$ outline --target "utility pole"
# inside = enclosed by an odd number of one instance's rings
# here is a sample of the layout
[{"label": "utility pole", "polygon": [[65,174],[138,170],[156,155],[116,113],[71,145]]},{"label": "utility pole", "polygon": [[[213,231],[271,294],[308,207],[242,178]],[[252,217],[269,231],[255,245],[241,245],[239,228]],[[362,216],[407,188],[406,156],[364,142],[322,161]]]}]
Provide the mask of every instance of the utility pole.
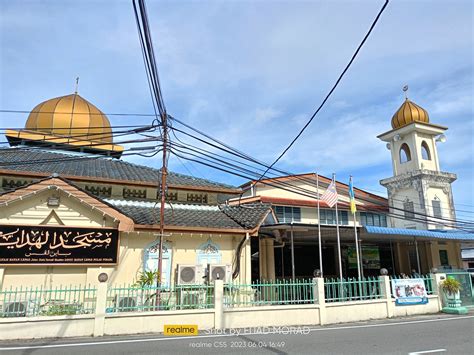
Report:
[{"label": "utility pole", "polygon": [[167,147],[168,141],[167,118],[167,113],[163,112],[161,116],[162,125],[163,153],[163,158],[161,172],[161,186],[159,186],[160,197],[161,201],[160,206],[160,218],[159,247],[158,270],[157,284],[158,288],[157,293],[157,306],[160,307],[160,294],[162,282],[162,268],[163,246],[164,227],[165,223],[164,219],[165,217],[166,190],[167,182]]}]

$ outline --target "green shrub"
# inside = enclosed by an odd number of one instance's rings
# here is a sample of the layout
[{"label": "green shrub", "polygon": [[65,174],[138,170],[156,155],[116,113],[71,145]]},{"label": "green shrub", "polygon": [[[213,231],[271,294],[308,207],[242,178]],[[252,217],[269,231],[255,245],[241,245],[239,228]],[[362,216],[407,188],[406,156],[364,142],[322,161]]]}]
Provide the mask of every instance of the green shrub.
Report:
[{"label": "green shrub", "polygon": [[64,315],[71,315],[80,314],[82,309],[82,305],[78,304],[69,304],[67,305],[52,305],[50,306],[46,309],[41,311],[41,315],[49,316]]},{"label": "green shrub", "polygon": [[441,281],[440,286],[443,291],[448,294],[453,295],[457,293],[461,290],[461,283],[457,280],[453,278],[449,277],[442,282]]}]

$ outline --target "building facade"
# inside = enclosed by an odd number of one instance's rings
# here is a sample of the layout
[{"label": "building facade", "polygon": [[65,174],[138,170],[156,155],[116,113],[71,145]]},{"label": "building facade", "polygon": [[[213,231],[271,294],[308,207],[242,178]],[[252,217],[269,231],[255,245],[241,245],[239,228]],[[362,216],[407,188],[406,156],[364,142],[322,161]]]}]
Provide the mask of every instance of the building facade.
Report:
[{"label": "building facade", "polygon": [[[473,242],[474,236],[470,233],[464,233],[456,228],[456,217],[451,186],[457,175],[441,171],[436,144],[446,140],[443,132],[448,128],[430,123],[427,111],[407,99],[392,117],[392,129],[378,137],[390,148],[394,176],[379,182],[387,189],[388,199],[359,189],[354,189],[357,211],[354,216],[350,211],[348,185],[337,181],[336,186],[339,198],[337,205],[341,251],[342,274],[347,277],[357,276],[357,264],[354,258],[356,246],[355,238],[357,233],[363,275],[378,275],[381,268],[385,268],[392,274],[427,273],[434,269],[462,269],[461,242]],[[241,186],[244,196],[231,202],[235,204],[262,202],[271,204],[279,223],[272,226],[265,226],[261,229],[260,244],[252,249],[252,255],[259,255],[259,276],[263,278],[294,277],[312,277],[314,270],[322,268],[324,276],[339,276],[339,258],[337,246],[336,211],[320,200],[318,217],[318,198],[323,195],[332,180],[312,173],[273,178],[256,182],[251,181]],[[319,238],[323,247],[321,257],[319,253]]]},{"label": "building facade", "polygon": [[[106,272],[113,284],[133,284],[142,272],[158,270],[159,215],[158,192],[159,170],[127,162],[120,159],[123,148],[113,142],[109,134],[112,130],[104,114],[79,95],[75,94],[46,101],[37,106],[30,115],[24,130],[8,131],[7,135],[12,147],[0,149],[0,288],[27,286],[48,288],[68,284],[78,285],[95,284],[100,273]],[[252,238],[257,238],[259,226],[274,215],[268,205],[258,204],[251,209],[225,205],[227,199],[241,192],[238,188],[206,180],[169,172],[166,209],[161,281],[164,286],[179,284],[200,284],[207,281],[206,274],[208,270],[218,270],[217,277],[227,281],[250,282],[251,275],[250,246]]]}]

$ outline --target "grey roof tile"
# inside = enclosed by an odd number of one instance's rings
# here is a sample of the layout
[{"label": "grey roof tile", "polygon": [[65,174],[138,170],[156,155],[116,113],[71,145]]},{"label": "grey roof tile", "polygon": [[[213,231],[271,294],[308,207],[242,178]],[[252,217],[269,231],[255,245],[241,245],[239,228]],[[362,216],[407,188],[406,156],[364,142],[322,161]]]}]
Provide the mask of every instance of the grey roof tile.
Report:
[{"label": "grey roof tile", "polygon": [[[105,158],[101,156],[90,158],[92,155],[81,155],[77,153],[72,153],[34,148],[0,148],[0,169],[6,169],[21,172],[30,172],[66,175],[73,176],[112,179],[116,180],[136,182],[156,183],[160,177],[160,173],[159,169],[149,167],[131,163],[122,160],[111,158]],[[236,190],[238,188],[230,185],[214,182],[206,179],[196,178],[178,173],[170,172],[168,176],[168,181],[170,185],[190,186],[194,187]]]},{"label": "grey roof tile", "polygon": [[[245,206],[206,206],[183,204],[172,204],[165,207],[165,224],[175,226],[200,227],[231,229],[252,229],[256,227],[260,224],[270,211],[270,206],[265,204],[249,204]],[[155,209],[152,204],[148,202],[144,203],[120,200],[113,200],[107,199],[106,201],[119,211],[130,217],[138,224],[147,225],[158,224],[160,216],[160,208],[158,204]]]}]

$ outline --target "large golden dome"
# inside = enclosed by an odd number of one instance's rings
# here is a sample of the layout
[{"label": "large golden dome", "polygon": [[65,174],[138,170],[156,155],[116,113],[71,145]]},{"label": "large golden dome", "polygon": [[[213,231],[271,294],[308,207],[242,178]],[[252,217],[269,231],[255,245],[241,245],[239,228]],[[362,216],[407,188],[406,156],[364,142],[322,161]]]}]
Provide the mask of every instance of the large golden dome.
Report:
[{"label": "large golden dome", "polygon": [[83,140],[88,140],[106,143],[112,143],[112,131],[108,118],[95,106],[77,94],[66,95],[48,100],[41,103],[36,106],[29,115],[25,127],[26,130],[41,132],[57,136],[63,136],[74,137]]},{"label": "large golden dome", "polygon": [[23,130],[7,130],[6,135],[11,145],[25,144],[30,145],[38,145],[49,148],[68,149],[120,157],[124,147],[113,144],[113,134],[109,120],[99,109],[76,93],[72,94],[51,99],[38,104],[30,113]]},{"label": "large golden dome", "polygon": [[391,122],[392,128],[395,129],[405,126],[411,123],[416,122],[429,123],[429,116],[427,111],[421,107],[406,98],[405,102],[404,102],[393,116]]}]

